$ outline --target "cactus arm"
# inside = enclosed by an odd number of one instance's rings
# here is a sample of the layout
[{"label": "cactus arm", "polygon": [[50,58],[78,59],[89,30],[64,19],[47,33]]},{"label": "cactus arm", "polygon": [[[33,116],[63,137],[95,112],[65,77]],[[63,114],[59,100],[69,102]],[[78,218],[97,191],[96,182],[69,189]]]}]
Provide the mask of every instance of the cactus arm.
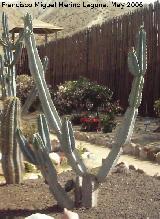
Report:
[{"label": "cactus arm", "polygon": [[[133,50],[129,52],[128,57],[128,65],[130,73],[134,76],[136,76],[137,75],[137,71],[139,75],[140,72],[140,69],[137,56],[136,54],[136,50],[135,52],[134,48],[131,49]],[[135,69],[136,67],[136,71]]]},{"label": "cactus arm", "polygon": [[22,49],[22,43],[20,43],[16,46],[15,55],[14,53],[14,58],[10,64],[10,66],[12,66],[16,64],[19,57],[21,53]]},{"label": "cactus arm", "polygon": [[[38,93],[37,87],[35,85],[31,90],[27,98],[27,99],[22,107],[22,114],[25,115],[28,111],[28,110],[36,97]],[[48,65],[48,58],[47,56],[43,59],[43,63],[44,73],[46,73]]]},{"label": "cactus arm", "polygon": [[[147,68],[142,68],[142,66],[146,65],[146,51],[147,53],[146,44],[146,35],[143,29],[141,28],[139,32],[139,40],[138,38],[139,45],[139,52],[137,53],[142,54],[138,56],[136,52],[133,49],[132,54],[130,52],[128,62],[129,68],[134,77],[134,79],[132,83],[132,88],[129,97],[129,106],[126,111],[122,123],[118,129],[117,130],[115,140],[115,144],[113,144],[112,149],[109,154],[107,158],[104,161],[96,177],[98,182],[102,182],[116,163],[119,157],[122,152],[122,146],[130,142],[134,127],[136,118],[138,113],[138,108],[141,102],[142,97],[142,93],[144,81],[144,72],[142,69],[146,69]],[[144,62],[143,64],[140,62]],[[141,69],[140,68],[141,65]]]},{"label": "cactus arm", "polygon": [[2,16],[2,20],[3,30],[5,36],[5,40],[6,44],[9,44],[9,32],[8,23],[8,19],[5,13],[3,12]]},{"label": "cactus arm", "polygon": [[7,43],[2,39],[0,39],[0,44],[5,47],[6,45],[7,47]]},{"label": "cactus arm", "polygon": [[42,113],[40,116],[39,114],[38,121],[38,131],[43,141],[43,143],[46,148],[46,149],[48,152],[49,154],[51,151],[51,146],[50,137],[48,125],[45,117]]},{"label": "cactus arm", "polygon": [[[7,80],[8,90],[7,95],[10,96],[16,96],[16,84],[15,79],[16,75],[15,64],[18,58],[21,51],[22,46],[23,32],[22,33],[18,39],[15,45],[14,44],[10,39],[9,35],[8,20],[8,19],[5,13],[3,11],[2,18],[2,25],[3,29],[2,38],[0,41],[0,42],[3,46],[4,56],[4,61],[5,59],[4,65],[7,69],[7,74],[8,82]],[[13,51],[13,50],[15,50],[15,55]]]},{"label": "cactus arm", "polygon": [[23,135],[21,130],[19,129],[17,129],[16,133],[16,137],[22,152],[25,157],[26,157],[27,161],[35,165],[37,164],[34,152],[33,151],[30,146],[29,142],[27,140]]},{"label": "cactus arm", "polygon": [[38,92],[36,86],[34,86],[31,90],[25,102],[22,107],[22,115],[23,115],[27,114],[29,109],[36,97]]},{"label": "cactus arm", "polygon": [[1,88],[2,96],[4,99],[7,95],[7,89],[6,76],[4,70],[5,72],[4,63],[2,56],[0,54],[0,78]]},{"label": "cactus arm", "polygon": [[64,120],[62,124],[62,131],[61,142],[61,146],[69,162],[69,163],[73,169],[77,174],[81,176],[87,173],[87,170],[77,151],[75,147],[75,141],[73,133],[73,130],[70,122],[65,120]]},{"label": "cactus arm", "polygon": [[147,48],[146,46],[147,42],[146,37],[146,32],[144,30],[144,26],[141,26],[138,34],[137,37],[136,52],[139,63],[141,74],[143,74],[144,75],[146,71],[147,67]]},{"label": "cactus arm", "polygon": [[53,165],[51,160],[50,160],[48,152],[47,152],[42,140],[39,134],[35,134],[34,137],[33,143],[35,152],[37,156],[36,156],[39,168],[40,168],[42,174],[47,181],[48,184],[51,192],[52,192],[56,199],[59,205],[64,208],[65,207],[70,209],[73,208],[74,204],[72,200],[68,197],[66,192],[65,191],[60,185],[57,180],[57,174],[54,166]]},{"label": "cactus arm", "polygon": [[40,100],[43,108],[44,113],[47,119],[49,126],[56,131],[58,138],[60,138],[61,131],[61,121],[59,116],[53,103],[49,92],[45,81],[43,75],[44,75],[44,71],[37,49],[35,45],[35,39],[32,30],[31,19],[29,15],[27,14],[25,18],[25,42],[28,55],[29,63],[30,70],[33,77],[36,83],[39,95]]}]

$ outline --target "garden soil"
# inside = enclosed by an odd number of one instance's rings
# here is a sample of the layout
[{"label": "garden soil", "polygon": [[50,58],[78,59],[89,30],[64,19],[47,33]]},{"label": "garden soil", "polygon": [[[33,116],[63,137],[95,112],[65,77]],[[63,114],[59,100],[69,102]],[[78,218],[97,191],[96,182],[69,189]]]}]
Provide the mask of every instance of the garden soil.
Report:
[{"label": "garden soil", "polygon": [[[146,175],[138,173],[135,171],[130,170],[128,174],[122,173],[114,173],[110,174],[103,184],[100,186],[98,203],[98,207],[90,209],[72,209],[78,213],[81,219],[144,219],[152,219],[156,219],[160,218],[160,180],[154,178]],[[60,218],[62,214],[62,209],[56,206],[56,202],[54,198],[49,191],[48,187],[41,178],[34,180],[25,180],[22,184],[18,185],[0,185],[0,219],[11,218],[23,218],[28,215],[38,212],[47,214],[54,217],[56,219]],[[68,171],[59,175],[59,182],[63,185],[67,180],[76,177],[71,171]],[[73,191],[69,193],[72,195]]]}]

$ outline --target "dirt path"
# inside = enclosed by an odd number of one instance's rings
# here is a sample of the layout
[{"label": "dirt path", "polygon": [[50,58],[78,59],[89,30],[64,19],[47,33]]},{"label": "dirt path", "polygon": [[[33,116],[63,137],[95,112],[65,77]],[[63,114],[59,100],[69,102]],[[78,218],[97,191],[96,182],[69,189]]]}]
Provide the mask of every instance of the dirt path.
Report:
[{"label": "dirt path", "polygon": [[[77,141],[77,146],[78,144],[81,145],[83,147],[87,148],[89,151],[93,153],[93,158],[91,159],[85,160],[86,165],[90,166],[88,167],[94,166],[92,167],[97,167],[101,165],[103,157],[104,158],[106,158],[110,150],[110,149],[99,146],[93,145],[85,142],[79,141]],[[143,169],[147,174],[152,176],[159,172],[160,175],[160,165],[154,163],[148,162],[150,161],[145,161],[137,159],[133,156],[123,155],[121,155],[118,162],[124,162],[128,164],[129,165],[134,165],[136,168]]]},{"label": "dirt path", "polygon": [[[102,159],[106,158],[110,150],[111,149],[105,148],[106,147],[91,144],[84,141],[81,141],[77,140],[76,142],[76,146],[78,147],[85,148],[90,152],[92,153],[90,159],[85,159],[84,161],[87,167],[90,168],[98,167],[101,165],[102,161]],[[153,163],[149,161],[140,160],[136,158],[133,156],[125,155],[121,155],[118,162],[124,162],[129,165],[134,165],[136,168],[143,169],[147,174],[152,176],[158,173],[160,174],[160,165]],[[56,138],[54,134],[53,136],[51,133],[51,139],[55,139]]]}]

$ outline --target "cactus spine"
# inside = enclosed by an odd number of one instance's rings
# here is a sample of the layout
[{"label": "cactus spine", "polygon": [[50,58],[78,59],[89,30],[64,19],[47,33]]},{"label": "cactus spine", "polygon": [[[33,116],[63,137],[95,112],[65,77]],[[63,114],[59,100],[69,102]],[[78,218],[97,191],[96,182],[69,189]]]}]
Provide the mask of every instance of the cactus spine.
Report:
[{"label": "cactus spine", "polygon": [[[141,26],[138,36],[138,39],[136,51],[131,51],[128,55],[128,62],[129,68],[134,77],[131,92],[129,98],[129,105],[124,116],[124,119],[121,125],[118,129],[112,149],[108,156],[104,161],[97,175],[90,174],[76,151],[75,145],[75,141],[71,124],[68,120],[61,121],[59,116],[52,101],[43,76],[44,72],[42,64],[37,51],[35,40],[32,29],[32,21],[31,17],[28,13],[25,18],[25,28],[24,35],[29,61],[30,71],[32,74],[36,83],[39,95],[47,121],[51,128],[55,129],[58,137],[60,141],[61,147],[65,153],[68,160],[74,171],[76,172],[77,176],[75,188],[75,204],[77,204],[86,207],[93,207],[97,205],[98,185],[103,181],[117,161],[122,151],[122,146],[130,141],[132,135],[137,114],[138,114],[138,108],[141,102],[142,91],[143,87],[144,79],[143,77],[146,70],[147,61],[146,58],[146,34]],[[47,139],[49,134],[41,131],[46,127],[40,123],[41,129],[38,134],[34,135],[34,142],[33,142],[35,150],[32,151],[37,162],[40,167],[42,173],[56,197],[59,204],[63,207],[67,207],[68,203],[65,192],[60,189],[58,190],[54,186],[54,180],[57,186],[57,180],[55,171],[51,168],[49,154],[46,145],[47,141],[43,141],[47,136]],[[27,144],[22,144],[21,147],[25,147],[25,151],[30,152],[27,149]],[[65,199],[58,199],[63,193]],[[24,139],[22,135],[19,138]],[[70,207],[72,207],[71,203]]]},{"label": "cactus spine", "polygon": [[18,98],[14,97],[10,97],[5,100],[4,104],[4,108],[3,115],[1,123],[1,134],[2,132],[1,141],[2,161],[2,167],[4,172],[4,176],[7,184],[18,183],[20,183],[22,179],[22,172],[21,159],[21,152],[16,140],[16,129],[20,127],[20,102]]}]

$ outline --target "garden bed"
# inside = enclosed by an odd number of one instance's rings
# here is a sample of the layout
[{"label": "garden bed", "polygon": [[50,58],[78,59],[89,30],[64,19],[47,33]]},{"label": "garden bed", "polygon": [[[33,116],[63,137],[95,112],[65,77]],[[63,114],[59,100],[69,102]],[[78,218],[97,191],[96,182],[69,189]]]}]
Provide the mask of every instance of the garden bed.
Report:
[{"label": "garden bed", "polygon": [[[138,117],[136,122],[131,144],[125,146],[124,149],[124,154],[127,154],[135,156],[140,159],[153,161],[159,163],[160,165],[160,133],[154,132],[158,126],[158,119],[150,118],[147,119],[143,117]],[[112,133],[92,132],[84,132],[80,131],[80,126],[74,126],[75,134],[76,139],[79,140],[84,141],[101,146],[109,147],[109,149],[114,141],[115,132],[115,128]],[[120,116],[116,118],[117,125],[121,122],[123,117]],[[148,121],[150,122],[146,130],[145,122]]]},{"label": "garden bed", "polygon": [[[158,219],[160,216],[160,180],[137,172],[132,170],[130,170],[128,174],[120,173],[112,173],[105,181],[100,188],[98,204],[98,208],[86,209],[74,209],[74,211],[78,213],[81,219],[85,219],[89,218],[96,219],[125,219],[123,218],[132,219],[153,218]],[[0,218],[23,218],[28,215],[38,212],[44,213],[52,216],[58,219],[60,217],[62,210],[57,207],[55,200],[48,190],[48,186],[44,183],[42,179],[38,179],[36,180],[25,180],[22,184],[18,185],[0,185],[0,195],[1,199],[0,204]],[[62,184],[73,177],[73,173],[69,171],[59,175],[59,179]]]}]

